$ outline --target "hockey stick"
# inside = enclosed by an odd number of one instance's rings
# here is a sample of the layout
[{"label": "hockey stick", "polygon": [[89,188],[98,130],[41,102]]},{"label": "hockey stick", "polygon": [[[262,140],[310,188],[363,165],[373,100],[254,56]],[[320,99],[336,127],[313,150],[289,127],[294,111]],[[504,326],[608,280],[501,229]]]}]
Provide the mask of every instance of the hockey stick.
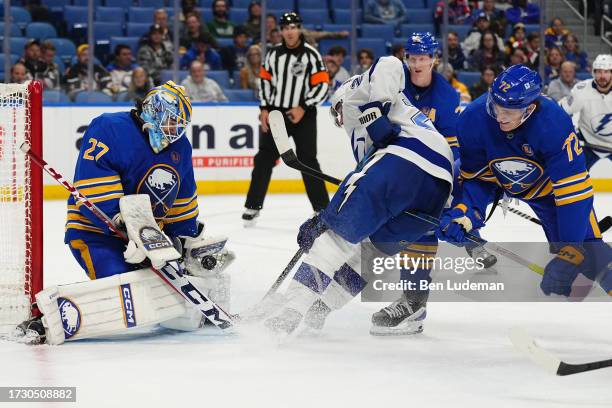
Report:
[{"label": "hockey stick", "polygon": [[[184,297],[187,302],[191,304],[196,308],[209,320],[216,326],[222,329],[230,329],[233,325],[230,316],[199,290],[189,281],[188,277],[183,274],[180,266],[177,261],[169,261],[161,270],[151,267],[151,270],[155,272],[162,280],[172,287],[178,293]],[[23,143],[20,148],[34,163],[40,167],[71,193],[76,200],[84,205],[112,231],[125,241],[129,240],[126,234],[117,228],[109,217],[83,195],[68,181],[45,161],[32,152],[29,144]]]},{"label": "hockey stick", "polygon": [[510,331],[510,339],[515,348],[519,351],[525,354],[534,362],[552,374],[562,376],[586,372],[607,367],[612,367],[612,359],[576,364],[566,363],[548,351],[538,346],[533,339],[524,329],[518,328],[512,328]]},{"label": "hockey stick", "polygon": [[[341,180],[318,171],[307,166],[300,162],[290,145],[288,140],[288,136],[281,111],[271,111],[269,117],[270,128],[275,142],[282,159],[286,165],[307,174],[337,185],[341,184]],[[544,268],[523,258],[511,251],[467,232],[466,237],[470,242],[481,245],[487,244],[492,250],[511,259],[519,264],[524,266],[541,275],[544,273]],[[439,220],[426,214],[418,213],[407,209],[405,213],[428,223],[434,227],[439,226]]]},{"label": "hockey stick", "polygon": [[590,149],[597,150],[605,152],[612,153],[612,148],[605,146],[597,145],[582,141],[581,144],[581,146],[586,147]]},{"label": "hockey stick", "polygon": [[[512,207],[508,207],[507,210],[512,213],[513,213],[538,225],[542,225],[541,221],[537,218],[529,215],[519,210]],[[608,231],[612,226],[612,216],[606,216],[597,223],[601,233]]]}]

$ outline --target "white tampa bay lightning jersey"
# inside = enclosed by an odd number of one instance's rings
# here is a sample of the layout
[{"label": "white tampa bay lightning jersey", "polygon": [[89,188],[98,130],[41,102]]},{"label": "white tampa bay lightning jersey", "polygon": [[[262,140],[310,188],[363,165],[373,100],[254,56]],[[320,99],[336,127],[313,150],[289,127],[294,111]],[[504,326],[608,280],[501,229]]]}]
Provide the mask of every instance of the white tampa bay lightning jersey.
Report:
[{"label": "white tampa bay lightning jersey", "polygon": [[571,95],[561,100],[560,104],[567,113],[580,115],[578,125],[580,131],[586,142],[596,145],[604,146],[608,148],[612,148],[612,92],[605,94],[600,93],[595,87],[594,81],[591,78],[577,83],[571,91]]},{"label": "white tampa bay lightning jersey", "polygon": [[393,56],[379,58],[370,69],[361,75],[351,77],[337,90],[342,100],[342,112],[344,128],[351,139],[353,153],[357,161],[361,161],[373,144],[366,129],[368,123],[364,121],[364,105],[374,102],[392,103],[387,116],[391,122],[400,126],[401,130],[399,137],[384,149],[378,150],[375,154],[393,154],[410,161],[433,176],[452,183],[453,155],[447,141],[435,128],[430,119],[410,103],[403,93],[408,72],[405,64]]}]

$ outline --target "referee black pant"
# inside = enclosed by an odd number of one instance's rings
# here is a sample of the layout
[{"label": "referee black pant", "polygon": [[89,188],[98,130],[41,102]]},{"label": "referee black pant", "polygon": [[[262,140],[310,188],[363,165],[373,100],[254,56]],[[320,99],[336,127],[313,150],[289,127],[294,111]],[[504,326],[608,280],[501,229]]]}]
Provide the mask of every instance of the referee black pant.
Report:
[{"label": "referee black pant", "polygon": [[[280,156],[270,131],[264,133],[260,133],[259,150],[254,159],[254,167],[252,173],[250,185],[246,200],[245,207],[249,209],[262,209],[265,197],[270,181],[273,167]],[[317,158],[317,139],[316,108],[308,108],[299,124],[294,124],[285,117],[288,134],[293,138],[296,148],[296,153],[299,160],[306,165],[317,170],[321,170]],[[307,195],[314,210],[319,211],[325,208],[329,202],[329,196],[323,181],[308,175],[302,174]]]}]

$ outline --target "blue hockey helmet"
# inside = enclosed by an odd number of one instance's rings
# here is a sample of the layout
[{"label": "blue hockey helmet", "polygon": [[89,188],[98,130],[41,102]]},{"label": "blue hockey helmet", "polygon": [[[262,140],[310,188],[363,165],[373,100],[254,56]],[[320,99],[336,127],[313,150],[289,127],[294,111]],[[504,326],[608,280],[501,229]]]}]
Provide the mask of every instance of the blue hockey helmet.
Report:
[{"label": "blue hockey helmet", "polygon": [[409,37],[406,42],[405,47],[405,51],[407,55],[429,55],[434,56],[439,48],[439,44],[435,37],[431,33],[427,32],[413,32]]},{"label": "blue hockey helmet", "polygon": [[191,120],[192,108],[191,103],[183,86],[178,85],[171,80],[161,85],[152,89],[146,96],[142,104],[142,110],[140,117],[144,121],[143,130],[146,129],[149,136],[149,141],[151,146],[155,153],[158,153],[177,140],[184,134]]},{"label": "blue hockey helmet", "polygon": [[525,109],[531,104],[540,96],[542,88],[542,82],[538,73],[523,65],[519,64],[505,69],[501,74],[496,77],[488,91],[487,104],[487,110],[491,116],[496,117],[494,107],[494,105],[507,109]]}]

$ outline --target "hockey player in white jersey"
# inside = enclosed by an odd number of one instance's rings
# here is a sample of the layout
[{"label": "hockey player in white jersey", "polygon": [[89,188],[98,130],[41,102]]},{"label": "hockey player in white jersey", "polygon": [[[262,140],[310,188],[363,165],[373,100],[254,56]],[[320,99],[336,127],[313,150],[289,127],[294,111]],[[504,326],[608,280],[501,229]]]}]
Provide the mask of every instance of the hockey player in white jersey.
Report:
[{"label": "hockey player in white jersey", "polygon": [[[580,138],[588,144],[583,147],[586,160],[587,171],[600,159],[612,159],[612,102],[612,55],[606,54],[600,54],[594,59],[592,71],[593,79],[584,80],[576,84],[568,97],[561,99],[560,104],[564,110],[571,115],[579,114],[578,130]],[[599,146],[604,149],[598,149],[592,146]]]},{"label": "hockey player in white jersey", "polygon": [[[366,283],[358,272],[360,266],[361,244],[391,256],[418,239],[431,228],[429,224],[405,213],[408,209],[438,218],[449,198],[453,181],[453,155],[444,137],[437,132],[429,119],[411,104],[402,92],[405,82],[405,68],[403,63],[395,57],[381,57],[368,71],[345,82],[332,99],[332,112],[336,124],[344,127],[351,140],[352,150],[357,162],[364,160],[357,170],[348,174],[327,208],[301,225],[297,243],[307,252],[285,294],[287,301],[277,314],[266,320],[265,325],[276,332],[291,333],[297,328],[306,314],[306,325],[311,315],[317,313],[325,315],[343,306],[363,289]],[[414,307],[404,300],[403,322],[418,332],[425,315],[424,303]],[[376,149],[374,153],[365,157],[371,146]]]}]

